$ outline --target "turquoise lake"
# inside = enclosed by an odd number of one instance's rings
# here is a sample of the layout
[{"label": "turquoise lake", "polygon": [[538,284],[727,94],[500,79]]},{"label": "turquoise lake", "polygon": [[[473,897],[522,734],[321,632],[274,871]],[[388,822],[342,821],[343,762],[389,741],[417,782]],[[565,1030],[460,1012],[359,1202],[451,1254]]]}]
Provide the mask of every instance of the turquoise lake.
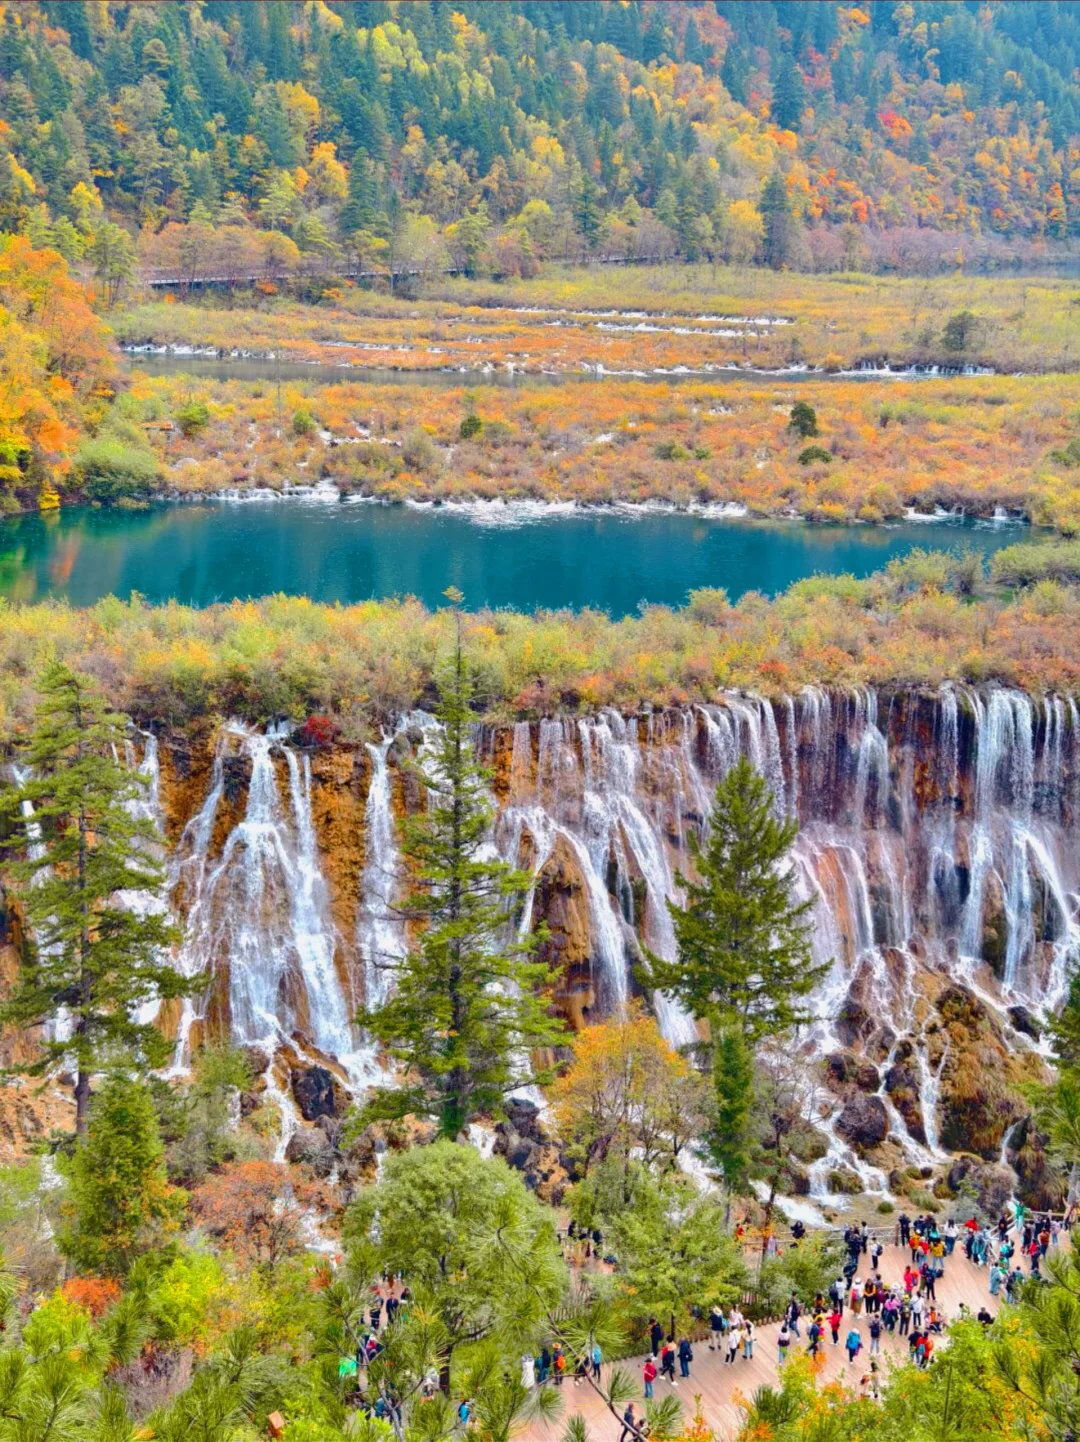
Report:
[{"label": "turquoise lake", "polygon": [[160,505],[146,511],[73,509],[0,521],[0,596],[31,603],[55,596],[82,607],[110,594],[139,593],[152,603],[173,599],[197,606],[276,593],[304,594],[319,602],[348,602],[410,594],[434,606],[450,584],[462,589],[468,607],[599,608],[616,617],[634,612],[642,602],[681,605],[695,587],[723,586],[733,600],[752,588],[773,595],[816,572],[869,574],[913,548],[976,547],[987,554],[1026,533],[1013,526],[978,525],[956,521],[878,526],[826,527],[658,512],[581,511],[523,518],[511,507],[485,508],[482,518],[445,508],[287,501]]}]

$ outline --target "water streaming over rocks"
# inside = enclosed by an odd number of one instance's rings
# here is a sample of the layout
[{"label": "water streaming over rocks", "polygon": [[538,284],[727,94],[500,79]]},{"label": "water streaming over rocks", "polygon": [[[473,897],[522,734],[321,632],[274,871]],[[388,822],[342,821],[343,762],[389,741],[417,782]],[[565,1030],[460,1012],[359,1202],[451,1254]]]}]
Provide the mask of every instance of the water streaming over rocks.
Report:
[{"label": "water streaming over rocks", "polygon": [[[803,1042],[807,1061],[827,1057],[830,1082],[815,1119],[825,1140],[804,1181],[815,1198],[835,1200],[840,1183],[887,1196],[890,1166],[932,1167],[960,1145],[954,1095],[972,1058],[956,1050],[965,1027],[1008,1052],[1038,1047],[1037,1030],[1019,1020],[1059,1003],[1080,948],[1077,910],[1080,887],[1080,719],[1072,699],[947,686],[936,692],[807,689],[776,701],[735,693],[706,705],[627,716],[613,712],[478,728],[477,745],[494,772],[496,850],[535,877],[519,926],[547,925],[546,954],[560,972],[559,1001],[577,1024],[611,1013],[636,991],[635,965],[644,948],[671,956],[675,939],[667,905],[691,863],[689,842],[707,829],[712,789],[742,753],[769,782],[778,813],[798,817],[801,827],[793,858],[799,894],[814,900],[814,955],[831,966],[813,1001],[815,1020]],[[328,867],[317,843],[311,758],[279,737],[229,727],[219,739],[202,805],[185,823],[169,869],[186,936],[177,964],[212,976],[207,996],[185,1009],[176,1050],[181,1064],[194,1022],[247,1044],[336,1058],[355,1086],[373,1081],[379,1068],[350,1023],[357,1004],[385,996],[389,975],[376,961],[401,956],[407,937],[394,908],[402,883],[396,826],[407,787],[396,779],[402,756],[420,747],[431,719],[414,714],[365,752],[364,850],[354,936],[343,938],[334,924]],[[979,1122],[986,1135],[964,1145],[995,1161],[1017,1116],[995,1099]],[[655,997],[657,1019],[673,1044],[692,1042],[697,1028],[672,999]],[[246,774],[242,810],[224,820],[230,771],[240,761]]]}]

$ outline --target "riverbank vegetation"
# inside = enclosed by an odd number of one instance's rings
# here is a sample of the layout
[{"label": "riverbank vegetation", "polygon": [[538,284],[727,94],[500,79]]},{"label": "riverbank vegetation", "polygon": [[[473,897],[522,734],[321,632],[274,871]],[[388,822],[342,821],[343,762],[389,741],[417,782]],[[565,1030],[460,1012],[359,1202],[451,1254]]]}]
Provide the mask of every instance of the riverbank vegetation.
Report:
[{"label": "riverbank vegetation", "polygon": [[[996,680],[1040,691],[1074,692],[1080,678],[1080,590],[1049,578],[1007,599],[987,595],[979,557],[915,552],[868,580],[827,575],[800,582],[774,601],[750,592],[732,607],[722,590],[696,591],[681,611],[653,605],[615,623],[600,612],[478,612],[463,618],[465,652],[476,671],[477,708],[490,717],[524,716],[613,705],[629,709],[710,699],[721,686],[778,694],[808,684],[929,684]],[[451,641],[453,617],[408,600],[338,607],[317,605],[304,598],[274,597],[260,601],[197,609],[110,598],[82,611],[55,604],[0,607],[0,698],[3,730],[10,734],[25,725],[34,701],[34,676],[53,655],[103,678],[111,699],[145,723],[180,724],[202,716],[237,716],[255,721],[330,713],[349,736],[369,736],[378,723],[432,699],[434,668]]]},{"label": "riverbank vegetation", "polygon": [[[839,370],[866,365],[983,366],[1007,372],[1075,371],[1080,361],[1075,282],[1049,277],[996,276],[878,277],[857,273],[809,277],[752,268],[701,265],[552,267],[531,281],[422,277],[405,297],[341,282],[314,288],[305,302],[289,299],[286,278],[268,295],[208,293],[203,298],[131,301],[111,318],[120,342],[246,351],[330,364],[383,365],[406,370],[500,367],[561,372],[600,366],[616,371],[723,366],[778,368],[795,364]],[[953,316],[967,317],[962,327],[948,325]]]},{"label": "riverbank vegetation", "polygon": [[[93,446],[71,479],[75,496],[144,498],[172,491],[187,496],[321,483],[348,495],[391,501],[518,501],[740,506],[758,516],[798,516],[819,521],[882,521],[943,508],[988,518],[998,512],[1071,531],[1080,523],[1080,476],[1069,449],[1080,435],[1072,386],[1062,378],[955,377],[945,381],[691,381],[672,386],[630,379],[558,384],[454,385],[221,381],[177,375],[155,377],[138,373],[103,429],[137,434],[140,445],[129,450],[130,475],[105,477]],[[816,432],[808,439],[790,419],[798,402],[811,405]]]}]

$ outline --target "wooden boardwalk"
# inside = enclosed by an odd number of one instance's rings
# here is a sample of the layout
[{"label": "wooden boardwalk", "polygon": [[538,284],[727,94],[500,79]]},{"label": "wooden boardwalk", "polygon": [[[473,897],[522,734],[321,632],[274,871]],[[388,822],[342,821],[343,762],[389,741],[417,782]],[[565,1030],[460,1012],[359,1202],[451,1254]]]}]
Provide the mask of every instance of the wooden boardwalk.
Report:
[{"label": "wooden boardwalk", "polygon": [[[779,1322],[757,1326],[753,1358],[728,1365],[703,1342],[695,1344],[690,1379],[679,1379],[673,1394],[683,1403],[685,1423],[693,1416],[696,1396],[700,1396],[703,1416],[721,1442],[736,1438],[744,1416],[739,1404],[764,1384],[776,1385],[778,1373],[776,1340]],[[587,1381],[567,1377],[561,1388],[565,1401],[563,1413],[553,1424],[535,1423],[522,1433],[533,1442],[557,1442],[569,1417],[578,1413],[585,1419],[592,1442],[617,1442],[622,1428]],[[961,1302],[975,1315],[985,1302],[995,1316],[1002,1299],[989,1297],[989,1270],[967,1262],[959,1243],[936,1287],[936,1307],[947,1323],[957,1319]],[[828,1329],[818,1362],[820,1380],[841,1380],[856,1392],[869,1369],[869,1330],[864,1312],[856,1319],[863,1341],[863,1350],[850,1367],[843,1343],[852,1324],[852,1312],[846,1309],[839,1344],[833,1345]],[[885,1381],[891,1366],[908,1359],[907,1338],[891,1337],[883,1328],[879,1375]],[[900,1285],[910,1251],[888,1244],[881,1259],[881,1274],[887,1285]],[[634,1411],[640,1416],[644,1405],[641,1385],[642,1357],[613,1364],[634,1376],[639,1389]],[[805,1351],[808,1317],[800,1318],[801,1340],[792,1340],[789,1359]],[[670,1384],[658,1378],[653,1388],[657,1399],[672,1391]],[[940,1348],[944,1339],[935,1336],[935,1348]],[[604,1366],[604,1381],[610,1369]]]}]

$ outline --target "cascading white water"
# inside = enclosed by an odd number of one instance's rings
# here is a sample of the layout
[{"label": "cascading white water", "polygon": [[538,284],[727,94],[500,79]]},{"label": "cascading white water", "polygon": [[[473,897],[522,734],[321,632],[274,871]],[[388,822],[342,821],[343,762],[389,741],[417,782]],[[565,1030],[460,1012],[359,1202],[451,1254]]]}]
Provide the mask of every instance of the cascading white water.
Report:
[{"label": "cascading white water", "polygon": [[[186,932],[180,963],[189,974],[207,973],[212,991],[220,992],[222,975],[227,976],[225,994],[232,1037],[237,1042],[273,1050],[284,1041],[301,1051],[305,1043],[336,1059],[359,1085],[379,1075],[371,1054],[359,1046],[351,1021],[353,1007],[335,966],[336,936],[312,821],[310,761],[273,737],[231,726],[222,737],[222,747],[235,746],[251,766],[245,815],[230,831],[217,858],[210,858],[210,846],[225,787],[223,750],[216,757],[207,801],[182,836],[173,882],[182,882],[187,903]],[[273,760],[275,749],[284,755],[288,778],[288,808],[283,802]],[[185,1016],[188,1032],[194,1014]]]},{"label": "cascading white water", "polygon": [[[893,1135],[913,1165],[940,1160],[939,1092],[947,1058],[922,1035],[922,977],[928,967],[970,986],[1000,1014],[1015,1001],[1036,1009],[1060,997],[1080,950],[1076,918],[1080,857],[1074,834],[1080,815],[1080,717],[1073,700],[947,687],[936,693],[906,693],[883,700],[870,688],[846,696],[814,687],[775,703],[737,693],[682,711],[627,717],[611,711],[573,721],[551,718],[514,727],[507,788],[493,837],[500,855],[540,877],[558,850],[579,881],[599,1006],[611,1010],[627,1001],[641,947],[671,957],[675,937],[667,902],[678,897],[678,874],[691,868],[690,839],[707,834],[710,799],[718,779],[744,754],[769,782],[779,814],[798,815],[801,827],[793,858],[799,893],[814,902],[813,953],[832,965],[811,1004],[816,1020],[801,1044],[820,1055],[851,1044],[851,1026],[876,1026],[881,1034],[879,1095]],[[247,754],[252,770],[246,813],[212,861],[208,849],[224,785],[219,755],[205,805],[186,830],[172,867],[189,903],[183,965],[227,965],[233,1033],[245,1041],[301,1035],[319,1049],[357,1058],[347,1002],[334,962],[335,941],[311,820],[311,770],[303,758],[271,738],[234,733],[228,744]],[[406,939],[392,908],[399,893],[400,864],[391,803],[394,751],[387,739],[370,746],[371,782],[364,816],[367,845],[356,939],[368,1001],[382,999],[385,980],[373,960],[401,955]],[[831,1171],[850,1167],[867,1190],[886,1194],[885,1178],[838,1135],[838,1104],[821,1116],[830,1154],[810,1170],[815,1193],[825,1197]],[[888,1089],[887,1074],[905,1065],[914,1079],[922,1121],[912,1136]],[[691,1021],[663,997],[655,1001],[666,1036],[680,1044],[696,1037]],[[289,775],[287,806],[281,797],[272,758],[279,747]],[[527,930],[536,921],[534,892],[518,924]],[[1000,933],[1000,954],[987,953],[988,925]]]},{"label": "cascading white water", "polygon": [[358,949],[364,977],[364,1002],[373,1010],[385,1002],[390,990],[393,966],[407,953],[404,923],[393,911],[400,889],[400,858],[392,808],[391,785],[387,756],[394,739],[392,735],[367,746],[372,768],[365,810],[365,866],[361,881],[361,904],[357,932]]}]

